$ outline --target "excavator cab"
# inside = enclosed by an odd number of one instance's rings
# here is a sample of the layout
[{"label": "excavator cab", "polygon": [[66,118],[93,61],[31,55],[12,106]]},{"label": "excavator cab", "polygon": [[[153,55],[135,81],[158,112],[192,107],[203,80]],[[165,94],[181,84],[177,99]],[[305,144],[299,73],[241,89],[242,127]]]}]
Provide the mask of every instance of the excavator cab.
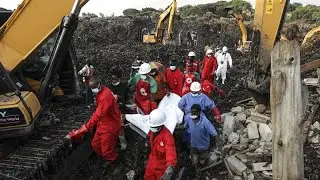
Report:
[{"label": "excavator cab", "polygon": [[[143,43],[153,44],[160,43],[166,44],[172,40],[173,28],[173,23],[176,11],[177,11],[177,4],[176,0],[173,0],[173,1],[161,15],[159,16],[156,28],[154,32],[150,32],[147,34],[144,34],[145,33],[146,33],[146,27],[144,30],[143,37]],[[168,26],[166,34],[166,36],[164,39],[164,23],[168,18]]]}]

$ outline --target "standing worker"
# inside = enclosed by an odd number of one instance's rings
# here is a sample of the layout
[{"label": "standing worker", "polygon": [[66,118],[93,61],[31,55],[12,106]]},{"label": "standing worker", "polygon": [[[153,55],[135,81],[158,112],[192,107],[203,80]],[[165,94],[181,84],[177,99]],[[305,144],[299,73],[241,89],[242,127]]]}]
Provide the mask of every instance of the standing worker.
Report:
[{"label": "standing worker", "polygon": [[201,77],[201,82],[205,81],[203,80],[209,80],[207,81],[213,82],[214,74],[217,69],[217,59],[213,56],[213,52],[212,49],[208,49],[206,53],[206,55],[202,62],[201,71],[202,72]]},{"label": "standing worker", "polygon": [[170,67],[165,70],[165,76],[167,80],[169,91],[178,95],[181,97],[182,96],[183,80],[183,74],[177,66],[177,62],[174,60],[173,59],[170,63]]},{"label": "standing worker", "polygon": [[148,74],[151,72],[151,68],[149,64],[147,63],[143,63],[140,67],[138,73],[129,80],[128,84],[131,86],[135,85],[135,102],[137,106],[137,112],[144,115],[149,114],[152,110],[156,108],[156,104],[153,100],[152,94],[155,94],[157,91],[157,86],[156,81]]},{"label": "standing worker", "polygon": [[[195,168],[196,172],[196,178],[200,179],[200,173],[199,162],[206,161],[209,157],[209,152],[210,142],[212,148],[214,144],[214,137],[218,135],[217,134],[216,130],[214,127],[206,117],[205,115],[201,114],[201,106],[198,104],[193,104],[191,107],[191,112],[190,116],[186,116],[185,118],[185,122],[184,126],[187,130],[187,132],[190,136],[190,144],[191,150],[190,148],[191,159],[192,163]],[[212,138],[209,137],[212,136]]]},{"label": "standing worker", "polygon": [[222,52],[221,48],[219,45],[216,49],[215,55],[214,55],[217,60],[219,56]]},{"label": "standing worker", "polygon": [[91,78],[93,76],[94,68],[92,65],[92,64],[89,63],[85,65],[77,74],[82,76],[82,80],[85,86],[86,96],[86,104],[88,104],[89,102],[90,105],[93,104],[93,95],[91,90],[88,85]]},{"label": "standing worker", "polygon": [[218,71],[216,72],[217,76],[216,80],[219,80],[219,76],[221,76],[222,80],[222,84],[224,84],[226,79],[227,67],[228,67],[227,65],[228,63],[231,69],[233,67],[232,63],[232,59],[230,54],[226,51],[228,50],[226,46],[224,46],[222,50],[222,55],[221,53],[218,59]]},{"label": "standing worker", "polygon": [[151,153],[150,153],[144,177],[145,180],[170,180],[174,172],[174,167],[176,166],[177,160],[176,150],[173,136],[169,130],[163,125],[166,120],[166,116],[164,112],[160,109],[155,109],[150,113],[149,117],[149,121],[150,131],[148,134],[150,142]]},{"label": "standing worker", "polygon": [[206,95],[202,93],[201,92],[201,84],[198,82],[193,82],[190,88],[191,92],[184,95],[180,100],[178,104],[178,106],[184,113],[185,114],[184,117],[189,116],[190,116],[191,110],[191,106],[194,104],[199,104],[201,107],[202,113],[205,114],[206,110],[211,110],[215,116],[216,121],[219,122],[221,121],[221,117],[218,109],[213,101]]},{"label": "standing worker", "polygon": [[77,139],[81,137],[86,133],[96,127],[96,131],[91,144],[94,152],[98,155],[103,157],[107,161],[104,166],[107,166],[114,162],[117,158],[118,154],[115,152],[114,148],[117,142],[118,137],[121,126],[120,121],[121,117],[120,110],[116,101],[110,89],[100,84],[100,80],[97,76],[93,76],[89,81],[89,85],[92,90],[92,92],[96,94],[96,99],[97,107],[95,111],[87,123],[81,126],[78,130],[74,130],[69,133],[68,137],[71,139]]},{"label": "standing worker", "polygon": [[144,63],[139,56],[136,56],[136,60],[132,63],[130,75],[130,77],[134,76],[138,71],[141,65]]},{"label": "standing worker", "polygon": [[195,60],[196,55],[195,53],[191,51],[190,53],[189,51],[188,58],[185,63],[185,67],[184,67],[187,72],[189,71],[189,68],[193,68],[192,72],[193,71],[194,72],[198,72],[199,64],[198,60]]},{"label": "standing worker", "polygon": [[192,66],[194,65],[190,63],[188,64],[189,68],[187,68],[187,70],[184,74],[184,83],[182,91],[182,96],[190,92],[190,87],[192,83],[192,82],[199,81],[199,75],[198,73],[193,71],[195,69]]},{"label": "standing worker", "polygon": [[125,150],[127,146],[124,129],[124,123],[125,105],[127,101],[128,91],[128,87],[127,83],[121,82],[120,77],[121,79],[121,73],[118,71],[114,69],[112,73],[111,80],[112,80],[110,85],[108,86],[113,93],[115,98],[116,99],[120,109],[121,115],[121,126],[119,138],[120,142],[121,150]]},{"label": "standing worker", "polygon": [[155,63],[151,62],[152,63],[149,63],[151,67],[151,70],[150,75],[153,77],[157,84],[157,91],[154,95],[154,99],[157,104],[159,105],[160,102],[166,94],[168,94],[169,91],[167,89],[167,82],[165,76],[162,72],[158,70],[158,68]]}]

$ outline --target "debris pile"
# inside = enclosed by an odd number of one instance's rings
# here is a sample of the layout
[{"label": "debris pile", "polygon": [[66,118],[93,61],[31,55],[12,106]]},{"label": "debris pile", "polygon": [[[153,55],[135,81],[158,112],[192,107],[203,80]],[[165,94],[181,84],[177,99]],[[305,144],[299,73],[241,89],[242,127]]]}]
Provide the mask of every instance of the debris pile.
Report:
[{"label": "debris pile", "polygon": [[224,122],[223,129],[223,133],[225,144],[222,149],[225,156],[224,161],[229,173],[230,177],[234,179],[249,179],[272,178],[272,133],[271,120],[270,116],[271,112],[265,105],[257,103],[253,98],[249,98],[237,106],[232,108],[231,112],[225,113],[221,116]]}]

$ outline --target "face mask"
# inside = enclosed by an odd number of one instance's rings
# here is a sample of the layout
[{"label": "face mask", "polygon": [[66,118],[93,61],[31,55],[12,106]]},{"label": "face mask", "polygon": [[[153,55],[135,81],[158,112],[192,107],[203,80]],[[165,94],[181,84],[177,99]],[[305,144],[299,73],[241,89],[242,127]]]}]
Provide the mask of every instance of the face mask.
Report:
[{"label": "face mask", "polygon": [[189,116],[193,119],[197,119],[198,117],[198,115],[191,115]]},{"label": "face mask", "polygon": [[176,68],[176,66],[170,66],[170,68],[173,72]]},{"label": "face mask", "polygon": [[195,93],[191,93],[191,95],[195,97],[200,95],[201,94],[197,92]]},{"label": "face mask", "polygon": [[150,76],[151,74],[152,76],[156,75],[156,72],[150,72]]},{"label": "face mask", "polygon": [[210,57],[213,55],[209,54],[206,56]]},{"label": "face mask", "polygon": [[120,84],[120,81],[116,82],[112,82],[112,85],[116,86]]},{"label": "face mask", "polygon": [[135,60],[139,63],[142,61],[140,60]]},{"label": "face mask", "polygon": [[147,79],[147,76],[145,75],[141,75],[141,79],[143,80]]},{"label": "face mask", "polygon": [[151,132],[155,133],[160,131],[160,127],[150,127],[150,131],[153,131]]},{"label": "face mask", "polygon": [[99,93],[100,89],[101,88],[94,88],[92,89],[91,89],[94,94],[95,94]]}]

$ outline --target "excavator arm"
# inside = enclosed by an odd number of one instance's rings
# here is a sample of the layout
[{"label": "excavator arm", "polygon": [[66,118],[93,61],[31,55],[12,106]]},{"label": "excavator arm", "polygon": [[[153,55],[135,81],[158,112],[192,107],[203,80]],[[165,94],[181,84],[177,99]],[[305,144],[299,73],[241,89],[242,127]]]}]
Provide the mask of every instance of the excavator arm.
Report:
[{"label": "excavator arm", "polygon": [[250,66],[249,75],[247,81],[248,88],[252,89],[260,93],[269,93],[268,83],[268,79],[270,75],[271,52],[275,44],[281,37],[281,32],[285,19],[286,9],[289,3],[289,0],[281,0],[277,1],[273,0],[256,0],[255,5],[255,11],[253,33],[252,43],[250,53]]},{"label": "excavator arm", "polygon": [[[8,20],[0,29],[0,61],[6,70],[10,72],[15,70],[28,56],[44,43],[49,36],[58,28],[63,17],[71,12],[71,10],[75,1],[73,0],[56,0],[52,1],[34,0],[24,0],[17,8]],[[80,4],[81,8],[88,0],[81,0]]]},{"label": "excavator arm", "polygon": [[177,4],[176,0],[173,0],[173,1],[164,12],[161,13],[158,19],[157,27],[156,28],[155,34],[148,35],[144,35],[143,38],[143,42],[146,43],[161,43],[163,40],[163,30],[164,24],[167,19],[169,19],[168,24],[167,35],[166,40],[172,40],[173,28],[174,17],[177,10]]},{"label": "excavator arm", "polygon": [[320,32],[320,26],[315,28],[314,28],[308,32],[304,38],[303,42],[302,43],[302,47],[308,40],[309,39],[314,36],[317,32]]}]

